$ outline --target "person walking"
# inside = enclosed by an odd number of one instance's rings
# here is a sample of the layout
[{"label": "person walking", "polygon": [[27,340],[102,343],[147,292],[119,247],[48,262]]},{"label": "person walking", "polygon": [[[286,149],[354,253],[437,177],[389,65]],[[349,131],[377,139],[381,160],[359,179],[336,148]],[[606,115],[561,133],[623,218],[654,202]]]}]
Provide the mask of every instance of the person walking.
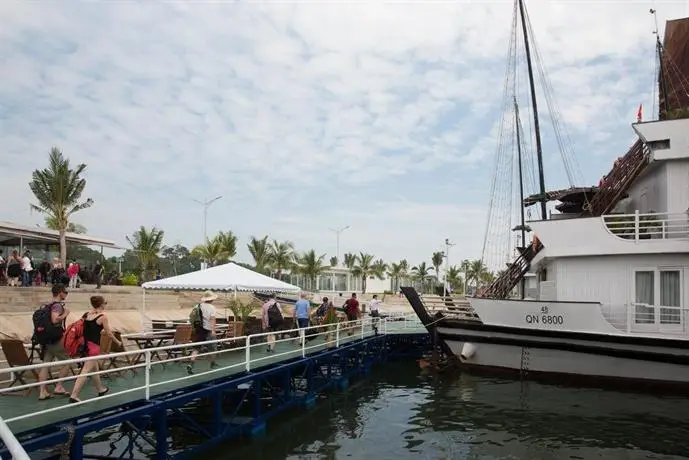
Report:
[{"label": "person walking", "polygon": [[27,250],[24,254],[21,260],[21,282],[23,287],[27,287],[31,285],[32,277],[32,273],[33,269],[32,262],[30,255],[30,251]]},{"label": "person walking", "polygon": [[303,344],[305,337],[305,329],[309,327],[310,307],[310,302],[306,298],[306,293],[302,292],[300,295],[300,299],[295,303],[295,317],[299,330],[300,340]]},{"label": "person walking", "polygon": [[[190,315],[190,320],[193,330],[192,342],[198,343],[216,340],[216,311],[213,302],[219,297],[211,291],[206,291]],[[191,376],[194,372],[193,368],[195,360],[200,348],[205,349],[212,353],[217,352],[217,343],[213,342],[204,346],[197,347],[193,350],[190,358],[190,362],[187,366],[187,371]],[[210,365],[211,369],[218,367],[215,361],[215,354],[210,354]]]},{"label": "person walking", "polygon": [[[70,313],[69,309],[64,306],[68,293],[64,285],[60,284],[52,285],[52,292],[53,298],[51,302],[41,307],[44,311],[46,320],[46,324],[39,324],[41,331],[34,330],[35,341],[40,347],[40,357],[45,364],[55,360],[62,361],[70,359],[63,345],[62,341],[64,334],[64,325],[66,320]],[[65,396],[69,394],[65,389],[62,381],[55,383],[55,391],[51,394],[48,392],[47,385],[40,385],[39,390],[39,400],[44,400],[50,398],[54,395]],[[38,382],[44,382],[48,379],[49,367],[44,367],[39,370]],[[63,365],[60,369],[59,374],[59,378],[66,378],[70,371],[70,365]],[[41,337],[42,334],[60,337],[55,340],[43,340]],[[46,329],[52,329],[49,333]]]},{"label": "person walking", "polygon": [[19,286],[19,279],[22,275],[22,260],[19,256],[18,250],[14,249],[6,262],[6,275],[8,282],[8,286],[12,286],[15,287]]},{"label": "person walking", "polygon": [[[101,355],[101,349],[100,345],[103,332],[111,338],[113,344],[117,347],[123,345],[117,338],[110,327],[108,318],[105,312],[107,301],[101,296],[90,296],[91,310],[82,316],[84,322],[83,335],[86,348],[86,356],[91,357]],[[80,402],[79,394],[85,383],[89,373],[99,371],[100,365],[98,360],[85,361],[79,376],[76,380],[70,398],[70,403]],[[108,393],[109,388],[103,386],[100,374],[90,376],[99,397],[103,396]]]},{"label": "person walking", "polygon": [[281,328],[284,321],[280,305],[277,301],[276,295],[274,293],[271,298],[266,301],[262,306],[262,327],[264,332],[272,332],[267,337],[267,352],[275,352],[276,337],[275,333]]},{"label": "person walking", "polygon": [[98,260],[94,268],[94,273],[96,284],[96,289],[101,289],[102,282],[103,278],[103,273],[104,269],[102,264],[100,260]]},{"label": "person walking", "polygon": [[358,302],[356,293],[352,293],[350,298],[346,300],[343,306],[344,311],[347,317],[347,321],[349,322],[347,329],[348,329],[348,335],[352,335],[354,332],[355,323],[354,325],[353,322],[359,319],[361,315]]}]

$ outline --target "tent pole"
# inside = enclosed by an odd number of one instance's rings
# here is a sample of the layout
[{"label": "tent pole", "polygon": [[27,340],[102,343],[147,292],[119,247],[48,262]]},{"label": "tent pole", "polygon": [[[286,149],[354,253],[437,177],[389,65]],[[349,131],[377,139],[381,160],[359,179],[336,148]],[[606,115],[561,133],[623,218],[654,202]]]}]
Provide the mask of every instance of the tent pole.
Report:
[{"label": "tent pole", "polygon": [[146,307],[146,290],[142,288],[142,307],[140,311],[140,317],[141,321],[142,331],[143,333],[145,331],[145,327]]},{"label": "tent pole", "polygon": [[236,286],[233,292],[233,295],[235,302],[237,298],[237,291]]}]

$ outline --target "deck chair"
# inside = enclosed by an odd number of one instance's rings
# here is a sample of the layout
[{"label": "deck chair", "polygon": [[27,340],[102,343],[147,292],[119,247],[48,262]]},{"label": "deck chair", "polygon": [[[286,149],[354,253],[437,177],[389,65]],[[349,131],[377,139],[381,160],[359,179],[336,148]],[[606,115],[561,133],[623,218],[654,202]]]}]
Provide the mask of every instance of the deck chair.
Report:
[{"label": "deck chair", "polygon": [[[183,324],[176,327],[174,336],[172,342],[166,345],[178,345],[190,343],[192,338],[192,326],[189,324]],[[173,359],[180,356],[184,355],[189,350],[185,348],[183,349],[173,349],[165,350],[166,354],[166,359]]]},{"label": "deck chair", "polygon": [[[106,334],[102,332],[100,343],[102,355],[107,355],[111,353],[116,353],[125,351],[123,346],[116,347],[113,343],[112,339]],[[123,357],[109,357],[105,356],[102,363],[102,369],[111,369],[118,368],[120,365],[129,366],[131,363],[130,357],[125,356]],[[121,375],[122,372],[130,371],[134,374],[136,374],[136,369],[125,369],[127,370],[117,372],[117,375]],[[114,373],[103,374],[103,378],[110,378]],[[119,332],[115,332],[115,336],[121,341],[121,336]]]},{"label": "deck chair", "polygon": [[[22,341],[14,339],[9,339],[5,340],[0,340],[1,347],[4,355],[10,368],[30,365],[31,361],[24,345]],[[38,373],[34,370],[29,371],[15,372],[12,373],[12,380],[8,386],[11,387],[16,384],[23,385],[27,384],[26,379],[32,379],[38,382]],[[26,396],[30,394],[33,388],[29,388],[22,393]]]}]

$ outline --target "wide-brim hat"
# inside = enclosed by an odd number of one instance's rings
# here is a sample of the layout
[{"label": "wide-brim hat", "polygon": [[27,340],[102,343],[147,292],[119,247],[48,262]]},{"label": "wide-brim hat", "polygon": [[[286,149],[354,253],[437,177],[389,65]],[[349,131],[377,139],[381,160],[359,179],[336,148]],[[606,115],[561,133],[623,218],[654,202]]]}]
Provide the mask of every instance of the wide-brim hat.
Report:
[{"label": "wide-brim hat", "polygon": [[207,302],[215,300],[219,297],[211,291],[205,291],[203,295],[200,300],[203,302]]}]

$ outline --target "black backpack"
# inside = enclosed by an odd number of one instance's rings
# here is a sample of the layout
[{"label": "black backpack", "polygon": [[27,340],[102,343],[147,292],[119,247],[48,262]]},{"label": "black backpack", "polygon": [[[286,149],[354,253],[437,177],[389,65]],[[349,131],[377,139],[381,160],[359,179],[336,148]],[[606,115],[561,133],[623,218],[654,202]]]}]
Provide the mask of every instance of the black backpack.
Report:
[{"label": "black backpack", "polygon": [[272,329],[276,329],[280,327],[283,323],[283,317],[281,311],[277,302],[274,302],[268,309],[268,324]]},{"label": "black backpack", "polygon": [[53,302],[42,306],[33,313],[33,318],[34,332],[32,341],[43,346],[58,343],[62,338],[64,331],[61,324],[57,325],[53,324],[51,314],[51,307],[58,302]]}]

